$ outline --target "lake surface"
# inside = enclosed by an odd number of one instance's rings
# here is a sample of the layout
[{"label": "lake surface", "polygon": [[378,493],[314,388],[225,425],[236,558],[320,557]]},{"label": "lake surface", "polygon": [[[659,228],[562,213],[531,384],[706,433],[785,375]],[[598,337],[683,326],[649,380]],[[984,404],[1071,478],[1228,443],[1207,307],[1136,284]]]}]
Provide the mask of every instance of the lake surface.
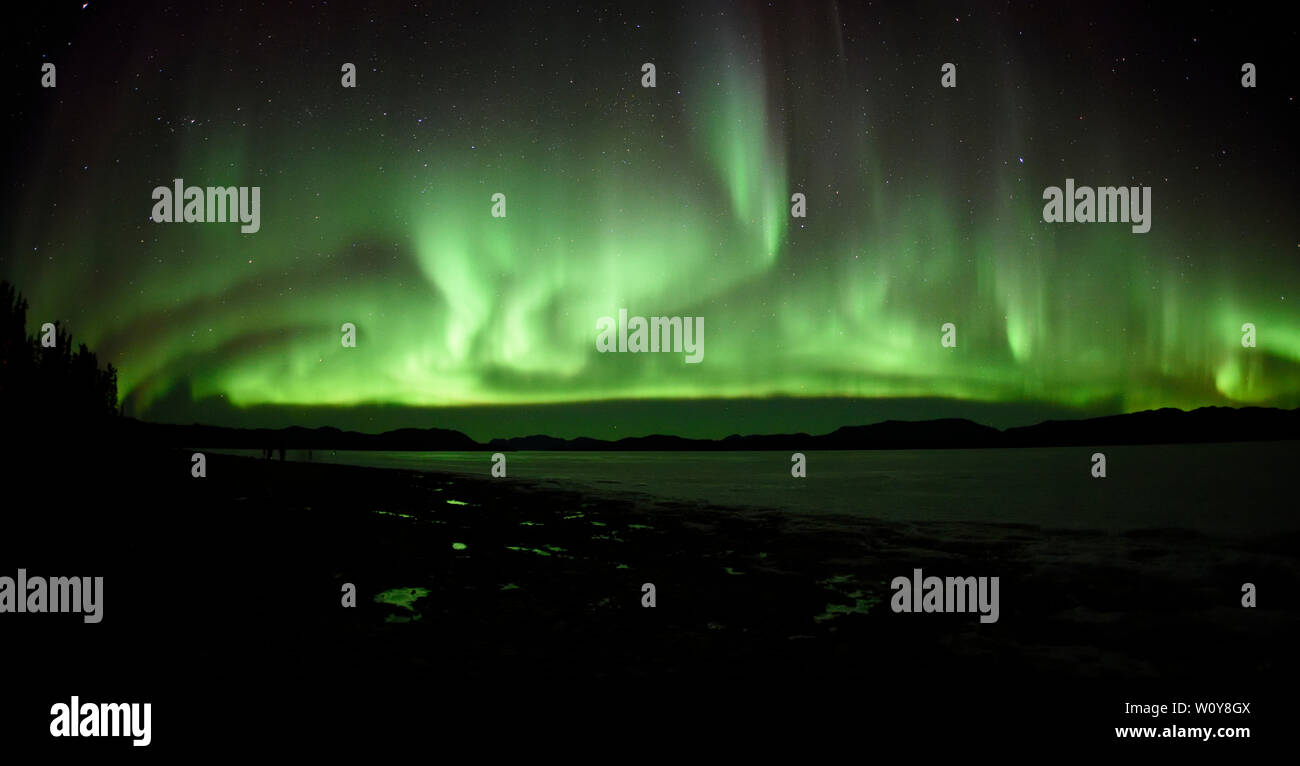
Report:
[{"label": "lake surface", "polygon": [[[791,453],[770,451],[722,452],[569,452],[527,451],[506,453],[508,478],[594,493],[640,493],[660,499],[816,514],[837,513],[899,521],[967,521],[1024,523],[1047,527],[1120,531],[1154,528],[1186,528],[1208,533],[1250,537],[1300,530],[1295,501],[1300,442],[1258,442],[1254,443],[1018,449],[859,451],[807,452],[807,478],[791,477]],[[490,477],[490,452],[315,451],[311,461]],[[1091,478],[1093,452],[1106,454],[1107,479]],[[207,450],[258,457],[260,450]],[[288,460],[308,460],[307,451],[289,450]]]}]

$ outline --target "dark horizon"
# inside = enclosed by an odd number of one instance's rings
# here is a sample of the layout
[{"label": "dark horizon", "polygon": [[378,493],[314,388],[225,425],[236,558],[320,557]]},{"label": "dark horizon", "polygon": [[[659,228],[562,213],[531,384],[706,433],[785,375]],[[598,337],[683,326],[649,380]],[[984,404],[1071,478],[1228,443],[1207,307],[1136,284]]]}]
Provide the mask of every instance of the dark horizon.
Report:
[{"label": "dark horizon", "polygon": [[328,428],[376,434],[400,429],[436,427],[459,431],[478,441],[544,434],[555,437],[614,439],[655,434],[704,439],[721,439],[733,434],[826,433],[843,426],[902,420],[965,419],[999,429],[1037,424],[1047,420],[1069,420],[1120,414],[1111,407],[1069,408],[1042,402],[988,403],[929,397],[886,399],[772,397],[749,399],[619,399],[589,402],[449,407],[411,407],[381,404],[358,404],[334,407],[278,405],[235,407],[217,396],[191,403],[185,395],[162,401],[141,414],[133,413],[128,403],[124,413],[143,422],[182,425],[201,424],[245,429]]},{"label": "dark horizon", "polygon": [[209,446],[273,447],[335,449],[378,449],[422,451],[529,450],[777,450],[914,449],[1040,447],[1116,444],[1160,444],[1300,440],[1300,408],[1290,410],[1264,407],[1204,407],[1188,411],[1171,408],[1103,416],[1067,419],[1048,418],[1037,423],[999,428],[965,418],[888,419],[858,424],[844,423],[827,430],[798,429],[780,432],[735,432],[718,438],[693,438],[659,432],[620,435],[608,440],[584,434],[566,438],[538,431],[517,436],[477,438],[445,425],[405,426],[376,433],[343,429],[330,425],[310,427],[297,424],[279,428],[234,428],[200,423],[172,424],[127,419],[129,429],[167,443]]}]

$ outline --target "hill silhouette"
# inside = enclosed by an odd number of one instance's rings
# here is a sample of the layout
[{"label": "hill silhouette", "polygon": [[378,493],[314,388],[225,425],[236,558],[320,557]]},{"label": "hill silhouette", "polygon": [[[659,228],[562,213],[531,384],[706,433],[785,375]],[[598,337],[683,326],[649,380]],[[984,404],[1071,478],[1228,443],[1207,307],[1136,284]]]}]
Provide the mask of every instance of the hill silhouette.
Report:
[{"label": "hill silhouette", "polygon": [[483,444],[458,431],[438,428],[407,428],[376,434],[370,434],[329,428],[239,429],[197,424],[190,425],[158,424],[123,418],[121,425],[133,439],[191,447],[262,448],[268,445],[290,449],[323,449],[417,451],[677,451],[942,449],[1017,448],[1064,446],[1198,443],[1300,439],[1300,409],[1206,407],[1188,412],[1170,408],[1071,421],[1046,421],[1037,425],[1000,430],[961,418],[924,421],[886,421],[868,425],[846,426],[822,435],[797,434],[732,435],[722,439],[694,439],[658,434],[625,438],[612,441],[583,437],[567,439],[544,435],[493,439]]}]

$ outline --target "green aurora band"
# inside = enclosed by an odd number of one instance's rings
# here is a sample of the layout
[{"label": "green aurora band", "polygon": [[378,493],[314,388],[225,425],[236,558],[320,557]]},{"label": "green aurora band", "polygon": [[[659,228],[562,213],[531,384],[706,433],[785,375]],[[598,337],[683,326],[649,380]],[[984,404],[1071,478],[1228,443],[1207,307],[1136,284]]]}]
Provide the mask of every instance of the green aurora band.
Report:
[{"label": "green aurora band", "polygon": [[[756,32],[735,19],[677,57],[629,52],[618,70],[593,76],[566,99],[529,96],[554,90],[554,72],[520,74],[475,100],[470,82],[439,97],[392,72],[362,68],[362,101],[305,62],[280,71],[300,84],[293,111],[210,72],[168,113],[126,100],[98,126],[78,120],[66,97],[45,145],[34,150],[36,168],[10,248],[21,255],[8,274],[28,295],[34,324],[56,318],[120,369],[120,395],[138,415],[180,385],[195,400],[221,396],[236,407],[376,403],[421,406],[758,397],[942,397],[983,402],[1039,401],[1078,408],[1109,401],[1123,411],[1222,404],[1300,406],[1300,321],[1293,307],[1295,239],[1285,210],[1262,189],[1236,188],[1232,209],[1193,204],[1194,189],[1229,186],[1208,167],[1194,180],[1143,160],[1139,138],[1119,131],[1124,115],[1094,116],[1087,142],[1044,136],[1032,96],[1051,87],[1031,73],[989,70],[988,78],[1028,84],[982,91],[965,72],[961,92],[900,102],[898,82],[862,84],[836,62],[787,61],[763,49]],[[1052,225],[1041,222],[1042,190],[1070,176],[1081,185],[1152,185],[1152,232],[1134,235],[1126,224]],[[188,185],[261,185],[261,232],[241,235],[237,224],[154,224],[150,190],[179,176]],[[686,365],[681,354],[598,354],[595,322],[622,309],[636,316],[704,316],[704,362]],[[658,88],[639,88],[641,61],[659,61]],[[790,218],[790,194],[807,194],[808,218]],[[340,324],[357,325],[358,348],[340,346]],[[957,324],[957,349],[939,345],[944,322]],[[507,195],[507,218],[489,215],[495,192]],[[824,83],[819,91],[783,87],[790,77]],[[1245,322],[1257,326],[1258,348],[1240,344]]]}]

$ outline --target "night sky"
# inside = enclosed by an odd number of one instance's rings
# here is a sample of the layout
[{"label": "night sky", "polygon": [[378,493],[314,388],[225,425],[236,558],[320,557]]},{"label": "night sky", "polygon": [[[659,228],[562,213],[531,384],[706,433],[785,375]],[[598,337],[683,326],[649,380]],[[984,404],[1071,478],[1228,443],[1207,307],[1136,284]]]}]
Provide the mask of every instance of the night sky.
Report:
[{"label": "night sky", "polygon": [[[447,426],[480,438],[546,431],[562,437],[817,430],[887,418],[969,417],[1000,427],[1056,417],[1210,405],[1300,407],[1300,237],[1295,23],[1240,4],[1168,14],[1139,4],[630,3],[577,8],[564,3],[389,4],[112,4],[53,3],[5,33],[7,147],[0,273],[29,297],[31,331],[56,318],[117,368],[126,413],[146,419],[226,425]],[[260,186],[260,232],[243,235],[237,223],[155,224],[151,191],[178,178],[197,186]],[[1152,186],[1150,233],[1119,223],[1045,224],[1042,191],[1072,178],[1081,186]],[[596,353],[596,322],[623,309],[636,316],[704,316],[704,361],[687,365],[682,353]],[[57,65],[57,88],[40,88],[41,63]],[[1242,63],[1257,65],[1258,88],[1241,87]],[[957,88],[940,87],[943,63],[957,64]],[[806,194],[807,218],[790,217],[790,196]],[[357,325],[357,348],[340,345],[342,323]],[[344,62],[357,65],[357,88],[340,86]],[[642,63],[656,64],[657,88],[642,88]],[[956,324],[957,348],[940,346],[943,323]],[[507,217],[493,219],[491,196],[507,195]],[[1242,326],[1257,326],[1257,348],[1242,348]]]}]

